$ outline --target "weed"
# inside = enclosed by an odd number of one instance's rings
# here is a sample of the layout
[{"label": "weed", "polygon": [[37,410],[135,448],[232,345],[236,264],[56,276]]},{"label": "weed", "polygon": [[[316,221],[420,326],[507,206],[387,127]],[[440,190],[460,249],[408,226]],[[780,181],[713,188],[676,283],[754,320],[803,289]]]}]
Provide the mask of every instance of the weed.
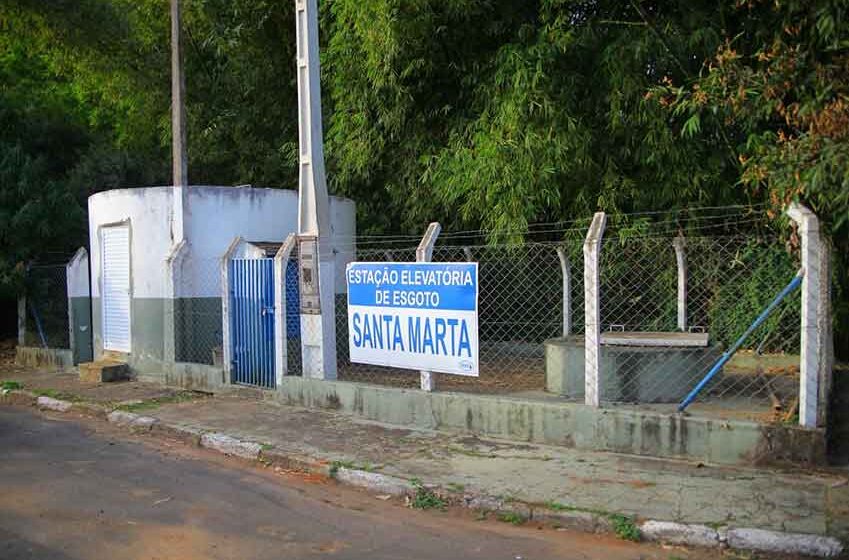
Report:
[{"label": "weed", "polygon": [[5,380],[0,384],[0,388],[5,392],[22,389],[23,385],[20,382],[12,380]]},{"label": "weed", "polygon": [[182,391],[169,396],[153,398],[130,404],[119,405],[116,409],[128,412],[136,412],[154,409],[166,404],[172,404],[191,401],[199,397],[198,393],[190,391]]},{"label": "weed", "polygon": [[446,501],[440,497],[431,490],[425,487],[420,480],[414,478],[410,480],[415,492],[410,504],[412,508],[425,510],[434,509],[445,510],[447,506]]},{"label": "weed", "polygon": [[639,529],[635,524],[632,518],[621,514],[610,514],[609,517],[613,524],[613,528],[615,533],[620,539],[632,541],[636,542],[640,540],[641,536]]},{"label": "weed", "polygon": [[341,468],[351,469],[355,468],[353,462],[345,460],[335,460],[331,462],[329,472],[329,476],[335,479],[340,469]]},{"label": "weed", "polygon": [[487,520],[489,515],[489,511],[487,510],[480,510],[477,514],[475,518],[476,521],[483,521]]},{"label": "weed", "polygon": [[555,501],[545,501],[545,506],[554,511],[576,511],[579,509],[573,506],[569,506]]},{"label": "weed", "polygon": [[460,493],[464,492],[465,488],[463,484],[451,482],[446,485],[446,489],[450,492],[456,493]]},{"label": "weed", "polygon": [[63,400],[68,401],[77,402],[82,399],[76,395],[59,391],[52,389],[33,389],[33,393],[38,396],[43,396],[59,400]]},{"label": "weed", "polygon": [[262,443],[260,446],[261,450],[264,451],[271,451],[274,447],[274,445],[267,443]]},{"label": "weed", "polygon": [[521,525],[526,522],[526,518],[522,515],[518,513],[514,512],[503,512],[498,515],[498,520],[502,522],[509,523],[516,525]]}]

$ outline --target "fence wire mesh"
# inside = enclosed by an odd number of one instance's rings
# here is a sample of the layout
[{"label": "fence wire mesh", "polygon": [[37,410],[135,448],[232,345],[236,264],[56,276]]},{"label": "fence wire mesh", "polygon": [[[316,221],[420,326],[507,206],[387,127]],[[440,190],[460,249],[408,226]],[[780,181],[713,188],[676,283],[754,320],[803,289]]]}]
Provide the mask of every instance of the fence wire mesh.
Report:
[{"label": "fence wire mesh", "polygon": [[[695,235],[684,238],[683,257],[686,284],[683,317],[679,317],[679,272],[673,234],[619,236],[615,230],[602,243],[600,259],[602,355],[601,360],[601,402],[612,404],[663,406],[679,403],[798,271],[799,255],[775,235]],[[584,298],[582,242],[527,243],[519,246],[497,245],[438,245],[434,249],[433,262],[479,262],[479,310],[480,376],[476,378],[436,374],[436,390],[507,394],[520,396],[582,400],[584,396],[583,356]],[[798,291],[784,300],[773,315],[745,341],[742,347],[699,396],[692,410],[709,413],[714,411],[761,420],[789,419],[798,404],[800,320],[800,299]],[[339,379],[411,388],[419,387],[419,376],[414,371],[351,363],[348,356],[346,299],[338,295],[336,309]],[[414,260],[415,248],[391,250],[361,248],[355,257],[361,261]]]},{"label": "fence wire mesh", "polygon": [[174,329],[174,347],[175,361],[221,366],[223,361],[223,329],[221,271],[221,260],[217,258],[193,258],[189,257],[181,262],[174,276],[175,286],[175,295],[172,313]]},{"label": "fence wire mesh", "polygon": [[[672,238],[605,239],[600,257],[602,354],[601,401],[618,403],[678,403],[702,380],[721,355],[735,342],[781,290],[793,279],[799,267],[798,256],[788,252],[777,237],[747,235],[686,238],[685,257],[686,299],[679,303],[677,287],[679,273]],[[783,417],[797,407],[800,327],[800,301],[798,291],[789,296],[769,319],[749,336],[732,359],[697,397],[703,411],[718,408],[746,415]],[[684,308],[679,318],[679,304]]]},{"label": "fence wire mesh", "polygon": [[26,344],[30,346],[64,349],[70,348],[69,319],[66,268],[64,264],[56,265],[33,265],[28,269],[25,280],[26,308]]},{"label": "fence wire mesh", "polygon": [[[609,405],[636,405],[668,409],[680,402],[795,274],[799,267],[799,249],[778,236],[732,226],[714,230],[704,227],[668,231],[645,229],[634,232],[614,223],[605,234],[599,258],[602,332],[600,400]],[[450,234],[437,241],[432,257],[433,262],[478,262],[479,277],[479,377],[434,374],[436,390],[471,392],[581,401],[584,397],[584,278],[583,231],[574,230],[564,239],[507,244],[465,243]],[[758,420],[790,420],[798,401],[800,328],[800,296],[798,291],[790,295],[751,337],[699,396],[692,410],[708,413],[717,410]],[[335,335],[337,379],[409,388],[421,386],[417,371],[353,363],[348,350],[348,318],[344,263],[338,258],[334,272],[334,316],[330,325],[323,325],[321,316],[301,315],[298,247],[291,252],[282,281],[285,295],[285,362],[287,375],[320,375],[332,358],[303,340]],[[180,264],[173,308],[175,360],[221,366],[224,356],[221,259],[186,259]],[[414,262],[417,241],[413,238],[382,244],[367,238],[350,240],[351,259],[369,262]],[[44,296],[44,301],[66,302],[64,308],[41,313],[67,322],[66,298]],[[684,230],[682,251],[676,255],[675,239]],[[43,270],[44,275],[65,273],[63,268]],[[678,293],[681,278],[685,279],[684,302]],[[44,292],[53,284],[33,281]]]}]

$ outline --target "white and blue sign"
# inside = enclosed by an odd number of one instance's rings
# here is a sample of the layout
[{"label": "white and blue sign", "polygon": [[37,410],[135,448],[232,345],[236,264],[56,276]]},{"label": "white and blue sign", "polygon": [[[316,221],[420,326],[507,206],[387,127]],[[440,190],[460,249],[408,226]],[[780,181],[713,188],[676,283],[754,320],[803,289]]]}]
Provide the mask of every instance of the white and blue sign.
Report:
[{"label": "white and blue sign", "polygon": [[351,362],[473,376],[479,375],[478,306],[478,263],[384,263],[354,262],[347,265],[349,350]]}]

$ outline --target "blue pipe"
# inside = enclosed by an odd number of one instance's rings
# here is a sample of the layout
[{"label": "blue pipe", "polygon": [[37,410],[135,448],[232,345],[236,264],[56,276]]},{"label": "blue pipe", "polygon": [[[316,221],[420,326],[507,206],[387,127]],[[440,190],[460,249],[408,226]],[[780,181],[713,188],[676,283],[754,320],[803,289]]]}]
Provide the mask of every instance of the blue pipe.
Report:
[{"label": "blue pipe", "polygon": [[761,313],[757,318],[732,346],[719,359],[705,376],[678,406],[678,412],[683,412],[693,401],[703,389],[731,358],[755,329],[756,329],[768,318],[775,309],[787,296],[800,286],[804,274],[804,270],[800,269],[792,280],[774,299]]}]

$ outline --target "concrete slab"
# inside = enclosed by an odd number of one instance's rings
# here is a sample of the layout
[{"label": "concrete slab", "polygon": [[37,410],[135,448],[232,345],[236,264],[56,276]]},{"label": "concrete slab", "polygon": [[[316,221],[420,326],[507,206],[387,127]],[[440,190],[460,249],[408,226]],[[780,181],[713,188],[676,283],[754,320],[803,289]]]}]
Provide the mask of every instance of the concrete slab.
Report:
[{"label": "concrete slab", "polygon": [[352,470],[378,473],[399,479],[419,478],[423,482],[476,495],[499,496],[492,504],[480,504],[485,509],[500,509],[513,501],[542,505],[540,516],[555,511],[590,513],[566,520],[563,524],[596,524],[599,511],[670,522],[732,528],[755,527],[773,531],[849,537],[849,514],[833,493],[841,488],[846,476],[800,470],[777,470],[724,466],[570,449],[563,447],[417,429],[401,428],[340,414],[227,396],[185,403],[163,405],[152,413],[164,424],[228,434],[239,440],[267,442],[276,453],[311,458],[329,464],[335,461],[352,466]]}]

